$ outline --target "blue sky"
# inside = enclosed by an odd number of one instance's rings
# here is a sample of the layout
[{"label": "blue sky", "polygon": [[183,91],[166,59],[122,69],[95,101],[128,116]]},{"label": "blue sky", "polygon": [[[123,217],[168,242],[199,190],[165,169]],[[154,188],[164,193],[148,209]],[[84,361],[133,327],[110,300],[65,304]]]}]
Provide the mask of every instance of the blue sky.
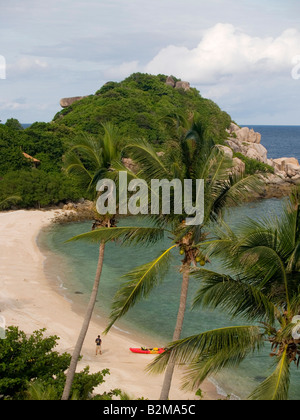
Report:
[{"label": "blue sky", "polygon": [[36,121],[50,121],[60,109],[59,100],[63,97],[92,94],[109,80],[120,81],[135,71],[170,74],[190,82],[203,96],[214,100],[240,124],[285,124],[300,125],[299,108],[300,86],[300,0],[208,0],[150,0],[52,0],[48,3],[44,0],[0,0],[0,88],[0,119],[5,122],[7,118],[15,117],[25,124]]}]

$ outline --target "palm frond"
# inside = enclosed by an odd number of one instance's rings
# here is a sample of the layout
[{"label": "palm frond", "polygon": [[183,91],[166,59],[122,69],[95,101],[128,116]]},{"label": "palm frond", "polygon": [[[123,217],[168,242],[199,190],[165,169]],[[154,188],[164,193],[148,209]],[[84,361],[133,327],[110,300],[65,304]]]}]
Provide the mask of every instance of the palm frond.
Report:
[{"label": "palm frond", "polygon": [[142,169],[143,173],[143,178],[149,181],[153,179],[169,179],[169,174],[167,169],[164,165],[162,161],[153,148],[146,140],[140,139],[132,142],[125,146],[124,151],[126,151],[138,166]]},{"label": "palm frond", "polygon": [[241,253],[239,260],[244,273],[251,275],[252,277],[256,277],[260,288],[268,287],[271,292],[275,285],[283,288],[280,297],[279,294],[280,288],[277,287],[277,299],[281,300],[283,304],[286,304],[288,311],[290,306],[290,295],[293,291],[289,288],[289,278],[286,270],[285,263],[274,249],[266,246],[256,246]]},{"label": "palm frond", "polygon": [[258,193],[264,184],[257,175],[253,175],[244,177],[243,175],[227,175],[227,179],[221,180],[216,178],[213,183],[210,184],[207,192],[209,197],[206,201],[206,207],[207,205],[206,213],[212,220],[216,220],[223,212],[226,208],[238,206],[248,201],[250,197]]},{"label": "palm frond", "polygon": [[211,224],[209,227],[209,238],[203,242],[197,244],[209,255],[217,256],[226,260],[228,259],[228,255],[232,255],[233,251],[233,247],[235,247],[238,240],[237,236],[227,223],[223,219],[219,219],[217,223]]},{"label": "palm frond", "polygon": [[279,359],[279,362],[275,370],[271,376],[270,376],[255,389],[248,398],[250,400],[287,400],[290,382],[290,364],[288,359],[287,350],[287,346]]},{"label": "palm frond", "polygon": [[164,277],[169,267],[171,255],[170,251],[177,246],[173,245],[165,251],[160,254],[155,260],[145,264],[135,269],[123,277],[128,280],[119,290],[116,294],[113,301],[109,324],[105,331],[106,334],[116,321],[127,313],[129,309],[133,307],[136,302],[148,296],[148,295],[156,285],[160,283]]},{"label": "palm frond", "polygon": [[291,253],[294,252],[295,260],[297,262],[297,249],[294,248],[291,228],[284,215],[280,216],[271,218],[263,218],[259,221],[249,219],[245,219],[236,229],[236,231],[233,235],[229,232],[220,230],[217,234],[217,239],[209,244],[207,246],[212,255],[218,255],[222,260],[224,267],[234,273],[243,273],[242,278],[254,279],[250,282],[261,290],[267,297],[272,298],[272,302],[284,306],[289,306],[289,301],[297,287],[297,283],[294,275],[288,271],[288,261],[291,261]]},{"label": "palm frond", "polygon": [[243,280],[242,278],[234,279],[230,276],[203,269],[194,269],[191,274],[196,278],[202,281],[200,289],[196,292],[193,303],[194,308],[199,306],[213,308],[213,309],[220,308],[224,310],[233,317],[242,316],[252,321],[263,320],[270,324],[274,323],[278,312],[277,308],[268,296],[264,294],[262,290],[251,283],[248,278]]},{"label": "palm frond", "polygon": [[70,174],[76,177],[82,187],[90,190],[95,187],[99,179],[106,178],[107,172],[110,168],[112,161],[121,160],[121,154],[120,150],[121,140],[119,129],[110,123],[102,124],[104,132],[102,136],[96,137],[85,134],[78,136],[68,141],[67,145],[69,148],[64,157],[64,168],[68,174]]},{"label": "palm frond", "polygon": [[83,162],[88,162],[90,166],[94,169],[102,165],[102,145],[100,139],[94,137],[86,134],[81,135],[76,137],[68,141],[67,145],[69,146],[68,153],[75,153]]},{"label": "palm frond", "polygon": [[297,287],[296,287],[291,299],[290,306],[291,304],[291,309],[294,314],[299,314],[300,312],[300,284],[299,280],[298,283]]},{"label": "palm frond", "polygon": [[218,372],[225,367],[232,366],[236,367],[243,361],[248,354],[260,349],[263,343],[262,335],[258,326],[238,326],[236,327],[227,327],[209,331],[174,342],[167,346],[167,351],[158,356],[146,369],[153,373],[161,373],[166,367],[171,357],[179,365],[187,365],[186,369],[184,388],[197,389],[206,378],[210,375]]},{"label": "palm frond", "polygon": [[92,243],[108,242],[114,240],[120,240],[124,244],[129,244],[133,245],[138,244],[152,244],[158,241],[163,239],[164,235],[164,231],[162,229],[154,227],[112,227],[108,228],[102,227],[89,232],[81,234],[69,239],[67,242],[84,241]]},{"label": "palm frond", "polygon": [[108,177],[115,180],[116,184],[118,185],[119,172],[126,172],[128,181],[129,182],[134,179],[138,179],[142,178],[142,174],[140,173],[136,173],[131,170],[126,166],[125,167],[124,163],[119,160],[113,160],[111,163],[110,173],[108,173]]},{"label": "palm frond", "polygon": [[107,167],[115,160],[120,160],[120,152],[122,139],[121,134],[119,128],[110,122],[107,122],[102,124],[104,130],[104,134],[101,139],[102,155],[103,162],[105,167]]},{"label": "palm frond", "polygon": [[299,243],[297,243],[291,255],[290,255],[287,267],[287,269],[289,272],[296,271],[300,272],[300,240]]},{"label": "palm frond", "polygon": [[228,179],[228,170],[232,165],[232,161],[217,147],[212,144],[214,143],[205,142],[200,151],[200,156],[196,163],[196,167],[194,169],[194,177],[197,179],[204,179],[206,183],[206,188],[208,195],[212,185],[214,185],[217,180],[219,182]]}]

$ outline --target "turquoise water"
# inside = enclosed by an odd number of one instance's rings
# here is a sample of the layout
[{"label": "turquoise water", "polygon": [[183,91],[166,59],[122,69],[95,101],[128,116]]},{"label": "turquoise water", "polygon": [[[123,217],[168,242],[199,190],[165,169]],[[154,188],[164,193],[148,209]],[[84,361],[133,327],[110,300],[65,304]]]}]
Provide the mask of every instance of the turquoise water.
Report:
[{"label": "turquoise water", "polygon": [[[66,225],[58,225],[50,228],[41,235],[39,239],[41,245],[51,251],[46,266],[47,273],[56,280],[68,299],[75,301],[86,302],[92,287],[98,258],[98,246],[79,242],[65,244],[66,240],[78,234],[89,231],[91,227],[91,222]],[[177,269],[180,264],[181,257],[176,249],[173,253],[173,265],[163,283],[154,290],[147,300],[135,306],[118,326],[122,329],[132,329],[141,334],[153,337],[153,342],[147,345],[162,346],[171,340],[176,320],[181,284],[181,277]],[[105,316],[109,314],[111,301],[120,284],[125,280],[120,277],[138,265],[151,261],[163,250],[167,248],[170,241],[166,238],[162,242],[150,247],[122,247],[113,243],[109,243],[106,248],[100,291],[97,304],[97,311],[99,316]],[[259,354],[249,358],[237,369],[220,374],[216,379],[221,388],[227,393],[234,394],[244,399],[256,385],[271,372],[270,368],[272,361],[269,355],[269,348]],[[183,328],[182,336],[187,336],[215,328],[232,325],[246,324],[244,320],[238,319],[232,320],[225,314],[219,311],[213,311],[203,310],[191,311],[190,306],[193,296],[199,285],[195,279],[191,279],[188,302],[188,307]],[[257,218],[279,212],[283,201],[274,199],[252,204],[236,209],[232,209],[226,218],[229,223],[237,223],[246,217]],[[291,390],[290,395],[291,399],[299,399],[300,391],[299,371],[292,367],[293,373]],[[130,225],[143,224],[140,219],[128,220],[121,220],[120,225]],[[213,261],[210,268],[217,271],[219,262]]]}]

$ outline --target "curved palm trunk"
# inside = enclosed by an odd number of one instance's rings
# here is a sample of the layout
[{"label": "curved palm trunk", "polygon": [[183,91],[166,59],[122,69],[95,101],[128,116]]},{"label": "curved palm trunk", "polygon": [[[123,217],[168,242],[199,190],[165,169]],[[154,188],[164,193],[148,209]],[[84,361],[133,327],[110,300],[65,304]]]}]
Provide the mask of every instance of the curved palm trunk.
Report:
[{"label": "curved palm trunk", "polygon": [[[180,303],[177,318],[177,320],[173,336],[173,341],[176,341],[180,339],[184,318],[185,314],[187,297],[188,292],[189,280],[189,264],[185,264],[183,268],[183,279],[181,288]],[[160,400],[166,400],[169,398],[169,394],[173,375],[175,366],[175,362],[171,355],[166,371],[160,397]]]},{"label": "curved palm trunk", "polygon": [[66,381],[62,397],[62,400],[68,400],[70,393],[78,361],[83,344],[91,319],[97,296],[98,292],[99,286],[102,270],[104,257],[105,243],[101,242],[99,249],[99,255],[97,269],[94,283],[88,306],[86,312],[80,333],[77,340],[76,346],[75,346],[70,365],[66,377]]}]

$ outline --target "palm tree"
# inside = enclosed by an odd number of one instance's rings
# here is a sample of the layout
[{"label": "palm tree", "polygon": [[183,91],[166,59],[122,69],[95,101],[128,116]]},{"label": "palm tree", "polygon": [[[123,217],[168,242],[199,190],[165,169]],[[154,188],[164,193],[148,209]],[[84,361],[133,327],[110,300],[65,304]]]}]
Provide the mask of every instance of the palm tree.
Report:
[{"label": "palm tree", "polygon": [[67,173],[75,177],[78,184],[88,191],[96,198],[96,185],[98,180],[103,176],[107,176],[107,172],[110,171],[112,161],[121,161],[121,151],[123,146],[121,143],[122,139],[117,127],[110,123],[103,123],[103,135],[99,137],[95,137],[84,133],[75,137],[68,142],[69,149],[64,158],[64,167]]},{"label": "palm tree", "polygon": [[255,389],[248,398],[252,400],[287,400],[289,390],[291,366],[294,362],[298,368],[300,360],[300,283],[300,192],[295,191],[290,198],[279,216],[259,221],[248,220],[234,233],[227,226],[221,231],[219,230],[216,239],[207,244],[210,253],[220,257],[226,270],[230,270],[231,275],[225,275],[202,269],[196,269],[193,274],[202,282],[194,301],[194,307],[201,306],[226,310],[233,317],[242,316],[252,324],[218,329],[202,333],[174,342],[168,347],[168,351],[155,360],[149,370],[159,372],[164,370],[171,356],[178,364],[188,364],[184,387],[198,389],[204,379],[226,367],[236,367],[251,353],[258,351],[264,346],[271,347],[271,356],[276,362],[274,372]]},{"label": "palm tree", "polygon": [[[135,269],[126,276],[128,280],[115,296],[109,325],[106,330],[107,333],[112,325],[121,317],[140,299],[146,297],[164,276],[170,263],[170,254],[173,248],[178,247],[183,258],[180,270],[182,274],[182,283],[179,306],[173,337],[173,342],[180,339],[185,313],[191,266],[196,266],[199,261],[202,266],[208,261],[199,246],[207,237],[207,228],[210,223],[219,219],[224,209],[230,206],[239,204],[260,187],[260,182],[256,176],[247,177],[230,174],[230,168],[232,168],[232,160],[225,155],[220,147],[214,144],[213,139],[205,137],[205,131],[200,123],[193,122],[191,129],[187,131],[179,143],[174,143],[170,151],[163,158],[159,158],[152,147],[144,141],[138,141],[127,145],[126,150],[141,169],[140,175],[149,181],[154,178],[165,179],[204,179],[204,198],[205,214],[203,223],[199,226],[186,226],[185,221],[186,215],[183,210],[181,215],[158,216],[154,218],[158,226],[165,230],[168,235],[172,237],[170,247],[154,260]],[[165,376],[160,398],[162,400],[168,399],[175,364],[175,360],[170,357]]]},{"label": "palm tree", "polygon": [[[111,163],[114,159],[120,158],[120,151],[119,147],[120,141],[120,136],[117,129],[112,124],[103,124],[104,132],[102,137],[98,139],[91,136],[81,136],[76,138],[69,144],[70,148],[65,157],[65,169],[67,173],[77,178],[78,182],[95,197],[96,195],[96,188],[93,189],[98,181],[105,173],[109,171]],[[104,259],[105,241],[100,241],[98,263],[93,287],[82,326],[73,353],[70,365],[66,376],[66,380],[62,400],[67,400],[69,397],[78,361],[82,347],[90,322],[97,297]],[[95,214],[96,220],[93,227],[104,226],[108,228],[115,226],[115,221],[114,216],[109,215],[102,217]]]},{"label": "palm tree", "polygon": [[[121,163],[121,143],[118,129],[111,124],[103,124],[104,131],[104,135],[99,139],[87,135],[76,138],[70,144],[70,149],[65,158],[65,168],[66,172],[76,177],[78,182],[89,191],[96,199],[96,184],[101,178],[111,177],[114,172],[114,167],[127,172],[130,178],[136,176]],[[152,241],[162,237],[159,229],[128,227],[124,228],[116,226],[116,215],[100,215],[95,211],[95,220],[93,226],[93,231],[86,234],[82,234],[70,240],[87,240],[99,243],[99,254],[97,267],[92,291],[83,322],[72,356],[71,362],[66,376],[66,380],[62,400],[69,399],[71,389],[78,361],[90,322],[96,301],[102,272],[106,242],[118,239],[133,243],[137,241]]]}]

